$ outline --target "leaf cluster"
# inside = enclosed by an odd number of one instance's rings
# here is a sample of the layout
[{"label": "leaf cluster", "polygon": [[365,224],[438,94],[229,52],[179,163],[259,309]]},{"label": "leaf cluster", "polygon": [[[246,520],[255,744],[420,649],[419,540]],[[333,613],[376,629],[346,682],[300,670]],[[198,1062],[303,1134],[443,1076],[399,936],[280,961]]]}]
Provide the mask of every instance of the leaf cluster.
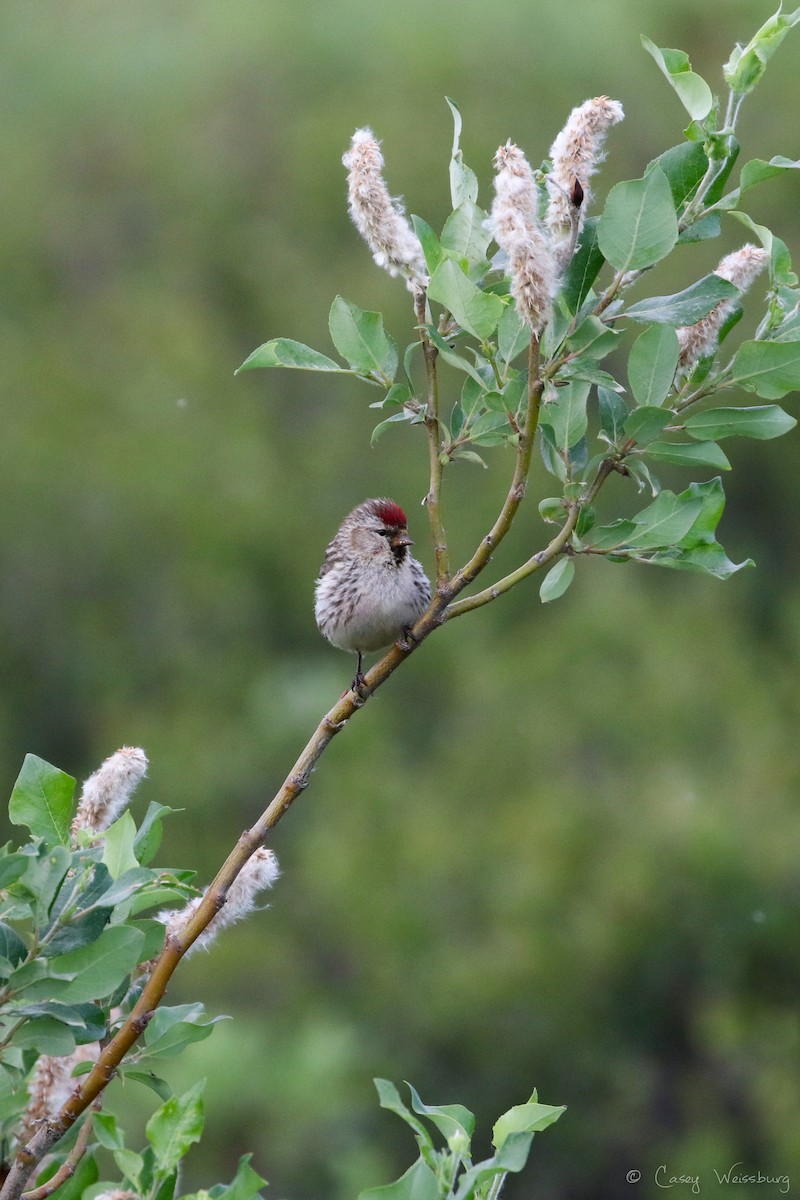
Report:
[{"label": "leaf cluster", "polygon": [[[474,1114],[460,1104],[430,1105],[424,1103],[413,1086],[408,1085],[411,1097],[411,1109],[403,1102],[394,1084],[386,1080],[376,1078],[375,1083],[382,1107],[396,1114],[410,1126],[414,1133],[420,1153],[413,1165],[394,1183],[361,1192],[359,1200],[493,1200],[498,1196],[507,1174],[520,1172],[526,1166],[534,1135],[556,1122],[566,1108],[540,1104],[535,1090],[528,1102],[514,1107],[500,1116],[493,1127],[492,1142],[494,1153],[486,1160],[474,1161],[472,1147],[475,1122]],[[444,1144],[437,1146],[437,1140],[443,1140]]]},{"label": "leaf cluster", "polygon": [[[75,780],[36,756],[27,755],[8,804],[10,821],[31,831],[29,841],[19,846],[5,845],[0,851],[0,1135],[8,1148],[23,1140],[31,1079],[42,1059],[66,1060],[76,1085],[132,1008],[149,971],[148,961],[161,950],[165,925],[148,915],[155,906],[182,904],[195,894],[192,871],[151,866],[161,843],[163,819],[174,810],[152,801],[139,826],[127,811],[103,833],[71,829]],[[118,1074],[152,1088],[164,1103],[148,1124],[149,1150],[140,1156],[127,1149],[112,1114],[95,1112],[86,1115],[95,1138],[68,1184],[62,1185],[58,1195],[76,1193],[98,1179],[94,1153],[99,1148],[112,1149],[117,1167],[142,1196],[173,1196],[176,1166],[202,1125],[199,1090],[178,1100],[157,1072],[160,1064],[211,1033],[216,1021],[208,1019],[200,1003],[159,1007],[148,1023],[139,1046],[119,1065]],[[80,1122],[62,1142],[39,1184],[62,1164],[79,1134]],[[246,1188],[249,1168],[244,1165],[227,1195],[246,1198],[258,1190]]]}]

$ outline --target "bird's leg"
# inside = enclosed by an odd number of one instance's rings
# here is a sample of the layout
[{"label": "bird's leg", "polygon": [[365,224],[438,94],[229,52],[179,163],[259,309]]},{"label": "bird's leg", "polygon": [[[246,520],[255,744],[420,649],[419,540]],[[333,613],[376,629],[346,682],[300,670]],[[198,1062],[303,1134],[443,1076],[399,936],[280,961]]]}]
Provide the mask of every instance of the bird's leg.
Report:
[{"label": "bird's leg", "polygon": [[356,674],[351,686],[351,688],[358,696],[363,696],[363,691],[366,683],[362,668],[363,657],[361,650],[357,651],[358,657],[358,662]]}]

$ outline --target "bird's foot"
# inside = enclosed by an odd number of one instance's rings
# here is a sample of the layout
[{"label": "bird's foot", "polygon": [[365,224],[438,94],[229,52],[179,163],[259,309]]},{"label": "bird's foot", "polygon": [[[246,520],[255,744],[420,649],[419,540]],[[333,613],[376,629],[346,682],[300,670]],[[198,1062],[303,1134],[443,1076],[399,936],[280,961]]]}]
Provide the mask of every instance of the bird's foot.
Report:
[{"label": "bird's foot", "polygon": [[[353,692],[358,699],[363,703],[369,696],[370,692],[366,682],[366,678],[363,672],[359,670],[354,679],[349,690]],[[343,695],[349,694],[347,691]]]},{"label": "bird's foot", "polygon": [[415,637],[411,626],[407,626],[403,628],[400,639],[397,642],[398,647],[405,652],[409,652],[417,645],[419,645],[419,639]]}]

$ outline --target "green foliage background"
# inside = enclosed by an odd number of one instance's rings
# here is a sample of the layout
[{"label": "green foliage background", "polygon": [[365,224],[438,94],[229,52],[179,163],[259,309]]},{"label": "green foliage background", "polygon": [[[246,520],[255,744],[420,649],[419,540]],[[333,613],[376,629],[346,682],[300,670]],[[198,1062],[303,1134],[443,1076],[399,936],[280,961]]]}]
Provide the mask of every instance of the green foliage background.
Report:
[{"label": "green foliage background", "polygon": [[[638,34],[689,51],[695,68],[719,86],[719,66],[773,9],[765,2],[485,0],[339,0],[199,0],[171,5],[9,0],[0,14],[0,366],[3,420],[0,441],[0,771],[8,793],[27,749],[84,776],[121,742],[144,745],[153,765],[142,796],[185,809],[168,828],[165,855],[207,877],[272,794],[316,720],[349,681],[352,663],[316,635],[311,590],[324,547],[345,511],[367,495],[390,493],[406,506],[426,566],[423,433],[391,430],[372,452],[368,387],[288,372],[231,376],[252,347],[279,333],[327,349],[327,311],[335,292],[385,315],[397,339],[406,338],[412,312],[403,286],[375,269],[346,217],[341,156],[355,127],[369,123],[383,140],[390,187],[436,227],[448,212],[449,93],[464,113],[464,152],[488,196],[491,154],[510,135],[539,162],[574,103],[603,92],[623,101],[628,119],[612,133],[599,195],[681,137],[683,109],[639,45]],[[533,1146],[531,1182],[512,1181],[506,1194],[580,1198],[619,1194],[627,1169],[642,1169],[645,1197],[659,1162],[709,1177],[739,1159],[770,1172],[800,1172],[797,997],[798,820],[798,440],[734,444],[722,538],[735,561],[753,553],[759,568],[725,584],[585,562],[565,600],[543,609],[531,585],[431,640],[335,745],[273,842],[285,871],[270,908],[183,966],[169,1001],[195,999],[236,1015],[176,1069],[176,1087],[208,1074],[209,1133],[190,1161],[198,1184],[229,1175],[246,1149],[279,1196],[342,1198],[398,1173],[414,1155],[405,1130],[376,1107],[370,1077],[411,1078],[428,1102],[463,1101],[484,1123],[537,1089],[569,1113]],[[742,116],[743,157],[799,154],[793,103],[799,50],[791,34]],[[511,467],[506,454],[489,450],[492,469],[450,468],[446,517],[456,551],[466,555],[496,509]],[[759,188],[749,210],[799,251],[797,182],[790,176]],[[730,226],[722,240],[676,254],[652,290],[685,286],[743,240]],[[504,563],[539,535],[533,503],[502,551]]]}]

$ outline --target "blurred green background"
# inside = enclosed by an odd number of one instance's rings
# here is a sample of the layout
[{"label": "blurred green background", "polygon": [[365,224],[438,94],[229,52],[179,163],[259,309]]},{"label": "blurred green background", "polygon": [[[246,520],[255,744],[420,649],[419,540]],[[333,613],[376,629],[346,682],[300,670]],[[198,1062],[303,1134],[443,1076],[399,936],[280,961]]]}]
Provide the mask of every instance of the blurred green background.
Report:
[{"label": "blurred green background", "polygon": [[[391,494],[407,508],[425,565],[425,449],[417,430],[392,431],[370,451],[373,391],[361,384],[288,372],[231,374],[258,343],[285,334],[331,352],[325,322],[335,293],[386,314],[388,327],[404,345],[412,313],[403,286],[375,269],[346,216],[341,155],[355,126],[370,124],[383,140],[390,187],[438,229],[448,212],[449,94],[463,110],[465,155],[488,198],[493,149],[512,136],[539,162],[574,103],[603,92],[623,101],[628,119],[612,135],[599,195],[680,138],[685,114],[637,37],[684,48],[716,88],[721,63],[772,11],[772,0],[494,0],[243,0],[113,4],[92,0],[7,0],[0,12],[0,365],[3,413],[0,442],[0,768],[7,793],[28,750],[82,778],[122,742],[144,745],[153,763],[135,812],[151,798],[185,810],[169,822],[161,862],[195,867],[204,881],[274,792],[317,719],[350,680],[353,662],[318,638],[312,615],[312,586],[324,548],[346,510],[368,495]],[[533,584],[441,631],[337,740],[273,841],[284,871],[268,909],[183,965],[169,1001],[199,1000],[235,1016],[175,1067],[175,1087],[209,1076],[209,1135],[189,1158],[186,1189],[230,1177],[239,1154],[251,1149],[274,1198],[344,1200],[403,1171],[415,1150],[404,1126],[377,1108],[371,1077],[410,1078],[429,1102],[461,1101],[478,1113],[485,1151],[492,1119],[537,1087],[543,1101],[570,1105],[558,1126],[536,1139],[528,1175],[507,1185],[508,1199],[656,1196],[655,1166],[703,1175],[705,1195],[733,1162],[800,1180],[798,988],[798,723],[800,438],[762,445],[734,441],[722,540],[732,557],[759,561],[727,584],[588,561],[565,600],[543,609]],[[796,113],[800,36],[793,32],[742,114],[743,157],[799,154]],[[457,555],[467,554],[497,507],[511,464],[495,449],[489,473],[467,466],[448,471],[447,523]],[[800,250],[797,182],[784,177],[752,193],[751,213]],[[719,242],[681,249],[652,286],[685,286],[744,239],[732,224]],[[531,503],[496,570],[542,538]],[[628,502],[629,483],[608,486],[604,514]],[[535,497],[553,491],[538,468]]]}]

